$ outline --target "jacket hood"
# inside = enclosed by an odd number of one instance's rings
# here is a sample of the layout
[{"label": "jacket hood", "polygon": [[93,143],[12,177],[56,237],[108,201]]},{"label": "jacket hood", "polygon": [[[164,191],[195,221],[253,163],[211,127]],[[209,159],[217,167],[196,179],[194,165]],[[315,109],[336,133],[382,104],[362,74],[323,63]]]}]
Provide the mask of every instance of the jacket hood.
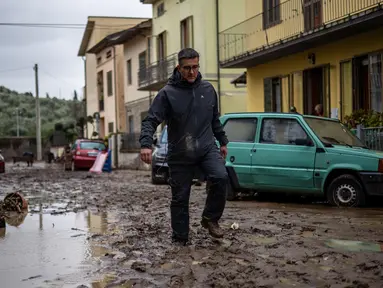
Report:
[{"label": "jacket hood", "polygon": [[189,83],[187,80],[183,79],[181,74],[180,73],[177,68],[175,68],[172,75],[169,79],[168,81],[168,85],[170,85],[178,87],[189,88],[193,88],[199,85],[202,79],[202,76],[200,72],[199,71],[196,79],[193,83]]}]

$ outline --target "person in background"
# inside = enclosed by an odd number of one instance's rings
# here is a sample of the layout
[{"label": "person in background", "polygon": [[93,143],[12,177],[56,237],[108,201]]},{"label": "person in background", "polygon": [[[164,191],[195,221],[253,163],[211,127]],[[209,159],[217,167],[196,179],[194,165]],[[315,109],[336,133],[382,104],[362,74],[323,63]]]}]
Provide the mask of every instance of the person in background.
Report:
[{"label": "person in background", "polygon": [[314,109],[314,114],[315,116],[324,117],[323,105],[321,104],[317,104]]}]

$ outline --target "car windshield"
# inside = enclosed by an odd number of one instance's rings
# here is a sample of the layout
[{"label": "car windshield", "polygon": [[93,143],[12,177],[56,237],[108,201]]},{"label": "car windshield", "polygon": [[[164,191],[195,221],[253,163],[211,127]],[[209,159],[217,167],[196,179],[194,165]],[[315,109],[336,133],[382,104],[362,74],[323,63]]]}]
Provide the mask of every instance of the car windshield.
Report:
[{"label": "car windshield", "polygon": [[163,144],[167,144],[168,142],[168,137],[167,128],[165,127],[161,136],[160,143]]},{"label": "car windshield", "polygon": [[85,150],[105,150],[106,148],[105,144],[104,144],[100,142],[80,142],[80,149]]},{"label": "car windshield", "polygon": [[352,147],[365,147],[365,145],[340,122],[336,121],[308,117],[304,117],[306,121],[311,128],[325,145],[333,144],[338,145],[342,145]]}]

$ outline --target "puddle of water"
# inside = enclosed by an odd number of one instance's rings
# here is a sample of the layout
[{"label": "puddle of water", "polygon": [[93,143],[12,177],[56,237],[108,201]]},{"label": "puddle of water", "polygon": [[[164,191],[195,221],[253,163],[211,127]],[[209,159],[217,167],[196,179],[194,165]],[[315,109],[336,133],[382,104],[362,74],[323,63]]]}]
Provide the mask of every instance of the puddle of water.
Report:
[{"label": "puddle of water", "polygon": [[[87,240],[89,232],[101,234],[106,232],[108,216],[105,212],[97,216],[86,211],[76,213],[69,213],[57,215],[43,214],[28,214],[22,224],[17,227],[7,225],[0,233],[0,276],[1,282],[0,286],[5,288],[12,287],[49,287],[45,284],[59,278],[68,279],[65,283],[74,283],[83,282],[90,269],[90,265],[94,264],[92,257],[101,257],[107,252],[105,248],[95,245],[91,239]],[[69,275],[78,275],[76,279]]]},{"label": "puddle of water", "polygon": [[332,239],[325,242],[326,246],[331,248],[354,252],[379,252],[379,253],[383,251],[383,245],[376,243],[364,242],[360,241],[342,240],[341,240]]}]

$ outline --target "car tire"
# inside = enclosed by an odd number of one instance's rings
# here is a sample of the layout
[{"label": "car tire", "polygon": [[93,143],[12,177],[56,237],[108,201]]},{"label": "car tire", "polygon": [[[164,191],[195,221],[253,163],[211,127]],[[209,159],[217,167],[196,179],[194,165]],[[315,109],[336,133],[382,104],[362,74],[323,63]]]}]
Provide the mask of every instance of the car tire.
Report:
[{"label": "car tire", "polygon": [[345,174],[336,178],[332,181],[328,187],[326,195],[327,200],[331,206],[345,207],[363,207],[366,203],[366,197],[364,192],[363,187],[360,182],[355,176],[349,174]]},{"label": "car tire", "polygon": [[234,190],[232,185],[230,179],[227,181],[226,188],[226,197],[227,201],[233,201],[237,200],[238,196],[238,193]]},{"label": "car tire", "polygon": [[[230,180],[229,179],[226,185],[226,200],[229,201],[233,201],[237,200],[238,196],[238,194],[233,188]],[[206,182],[206,190],[205,190],[207,195],[208,195],[211,184],[211,183],[208,179]]]}]

